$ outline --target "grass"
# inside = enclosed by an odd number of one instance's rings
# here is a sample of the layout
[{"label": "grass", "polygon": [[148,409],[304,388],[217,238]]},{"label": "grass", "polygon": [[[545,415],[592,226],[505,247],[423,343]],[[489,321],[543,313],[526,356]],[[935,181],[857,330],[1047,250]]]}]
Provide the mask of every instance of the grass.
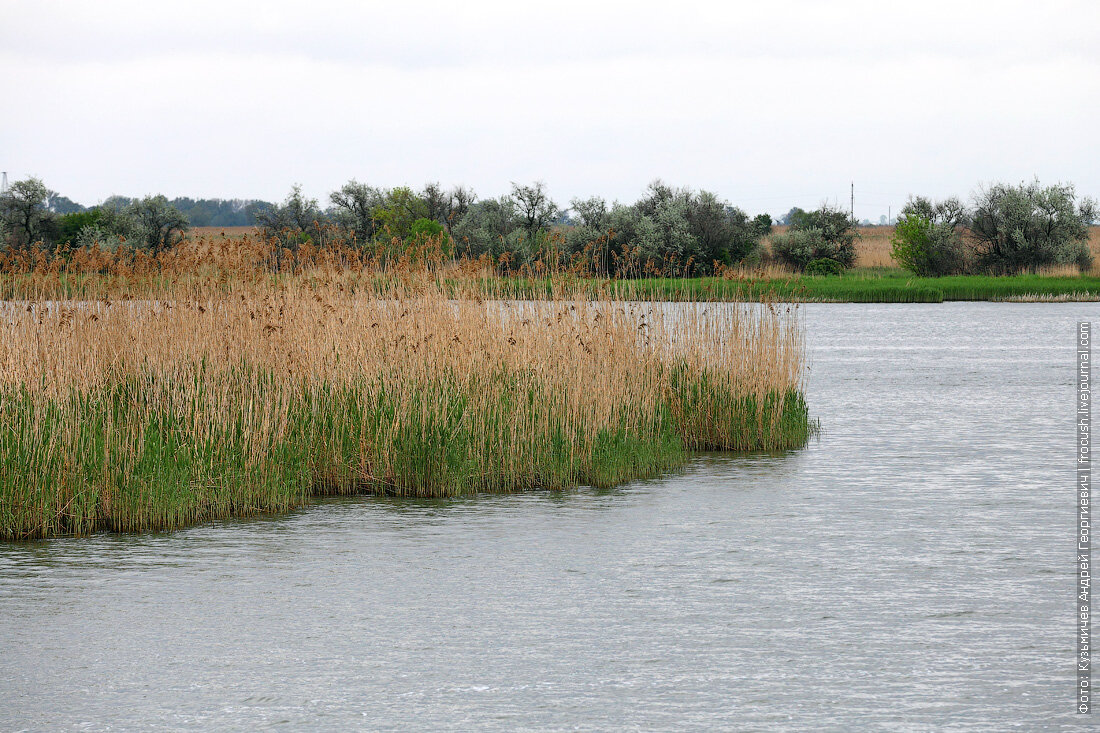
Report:
[{"label": "grass", "polygon": [[207,281],[161,274],[155,298],[127,304],[117,292],[99,300],[0,303],[0,538],[14,539],[94,532],[173,529],[219,517],[286,511],[320,495],[364,493],[422,497],[588,485],[607,486],[673,469],[695,449],[770,450],[802,446],[814,428],[801,392],[804,347],[798,318],[780,309],[702,304],[670,310],[655,303],[626,303],[609,295],[591,300],[554,283],[547,301],[516,303],[485,300],[477,283],[444,282],[427,271],[390,272],[370,279],[335,267],[280,278],[211,275]]},{"label": "grass", "polygon": [[[790,302],[937,303],[947,301],[1041,300],[1048,299],[1091,300],[1100,298],[1100,277],[1084,276],[1050,276],[1031,274],[1011,276],[957,276],[937,278],[919,278],[898,269],[854,270],[839,276],[816,276],[794,275],[755,278],[751,275],[738,278],[655,278],[624,281],[582,281],[585,290],[597,298],[603,292],[624,300]],[[539,298],[552,291],[553,285],[550,279],[517,279],[487,284],[486,289],[496,296]]]}]

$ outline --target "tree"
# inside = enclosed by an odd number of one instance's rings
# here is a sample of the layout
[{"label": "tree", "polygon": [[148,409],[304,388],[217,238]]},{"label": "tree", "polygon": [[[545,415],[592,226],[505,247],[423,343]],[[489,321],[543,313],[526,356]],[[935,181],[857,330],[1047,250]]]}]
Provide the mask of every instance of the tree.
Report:
[{"label": "tree", "polygon": [[178,243],[189,227],[189,223],[180,211],[170,204],[164,195],[146,196],[130,205],[129,212],[139,225],[142,235],[144,245],[156,253],[166,250]]},{"label": "tree", "polygon": [[673,264],[679,266],[698,259],[700,242],[693,232],[689,216],[691,193],[686,189],[678,189],[671,187],[657,179],[647,187],[647,194],[633,206],[640,215],[634,226],[635,235],[632,244],[644,266],[664,268]]},{"label": "tree", "polygon": [[330,194],[330,201],[337,209],[341,224],[354,231],[357,239],[364,241],[373,238],[378,227],[378,223],[375,218],[375,213],[383,207],[385,202],[385,195],[383,191],[352,179],[339,190]]},{"label": "tree", "polygon": [[430,182],[425,185],[420,194],[420,197],[424,203],[427,210],[427,218],[437,221],[441,224],[445,223],[448,213],[449,193],[444,191],[441,185],[437,182]]},{"label": "tree", "polygon": [[772,252],[782,263],[802,271],[811,261],[819,259],[832,259],[845,268],[851,268],[855,262],[854,240],[858,235],[855,222],[847,212],[824,205],[813,212],[799,211],[788,215],[790,223],[788,232],[772,237]]},{"label": "tree", "polygon": [[86,211],[87,208],[62,195],[52,190],[48,192],[47,203],[47,207],[51,211],[60,215],[76,213]]},{"label": "tree", "polygon": [[40,179],[33,177],[15,182],[0,196],[0,216],[12,238],[18,243],[27,246],[50,237],[56,217],[47,207],[49,191]]},{"label": "tree", "polygon": [[697,195],[688,198],[688,220],[698,244],[697,258],[702,269],[706,272],[716,262],[728,265],[742,260],[756,250],[761,236],[745,212],[718,198],[716,194],[701,190]]},{"label": "tree", "polygon": [[509,196],[503,196],[497,199],[486,199],[475,202],[454,226],[454,239],[462,254],[474,257],[485,255],[496,257],[505,252],[506,243],[514,240],[513,236],[520,227],[520,223],[516,215],[516,204]]},{"label": "tree", "polygon": [[762,213],[753,218],[752,223],[754,229],[759,237],[762,238],[770,234],[772,230],[773,224],[772,217],[766,213]]},{"label": "tree", "polygon": [[610,219],[607,202],[598,196],[585,199],[575,198],[570,201],[570,207],[575,215],[572,226],[565,229],[564,236],[566,251],[572,254],[583,254],[592,258],[597,274],[606,275],[610,273],[611,247],[612,243]]},{"label": "tree", "polygon": [[448,232],[453,234],[453,228],[470,209],[476,200],[476,195],[473,189],[457,184],[448,194],[447,209],[444,224]]},{"label": "tree", "polygon": [[389,235],[403,239],[407,238],[410,234],[412,225],[417,219],[428,218],[428,208],[424,201],[409,187],[398,187],[386,192],[382,204],[374,209],[372,213],[378,227],[387,230]]},{"label": "tree", "polygon": [[1092,258],[1088,250],[1089,224],[1098,214],[1096,201],[1086,198],[1077,204],[1074,186],[1068,184],[1042,187],[1036,179],[1033,183],[1014,186],[999,183],[979,191],[974,198],[970,227],[980,264],[992,272],[1010,274],[1053,264],[1075,264],[1084,270],[1091,266]]},{"label": "tree", "polygon": [[582,226],[597,230],[605,227],[607,223],[608,209],[606,201],[599,197],[592,197],[585,199],[574,198],[570,202],[571,208],[577,215]]},{"label": "tree", "polygon": [[538,233],[547,228],[559,215],[559,211],[555,203],[549,197],[546,191],[544,182],[538,181],[530,186],[522,186],[512,183],[512,197],[515,202],[518,214],[527,233],[530,241],[534,241]]},{"label": "tree", "polygon": [[134,199],[128,197],[117,195],[111,195],[100,204],[99,208],[107,209],[122,210],[131,205],[134,201]]},{"label": "tree", "polygon": [[255,224],[254,214],[258,210],[273,207],[269,202],[239,199],[226,200],[220,199],[193,199],[189,197],[177,197],[168,202],[180,211],[193,227],[216,227],[249,226]]},{"label": "tree", "polygon": [[807,212],[799,207],[792,207],[784,216],[780,218],[780,224],[788,226],[792,226],[801,221]]},{"label": "tree", "polygon": [[956,197],[937,202],[921,197],[911,198],[901,211],[892,240],[892,257],[903,267],[918,275],[931,277],[962,273],[968,269],[968,254],[961,232],[966,220],[966,209]]},{"label": "tree", "polygon": [[323,219],[317,200],[306,197],[302,193],[300,184],[295,184],[283,203],[256,213],[257,225],[269,236],[278,235],[286,230],[299,233],[306,233],[315,228],[314,226]]}]

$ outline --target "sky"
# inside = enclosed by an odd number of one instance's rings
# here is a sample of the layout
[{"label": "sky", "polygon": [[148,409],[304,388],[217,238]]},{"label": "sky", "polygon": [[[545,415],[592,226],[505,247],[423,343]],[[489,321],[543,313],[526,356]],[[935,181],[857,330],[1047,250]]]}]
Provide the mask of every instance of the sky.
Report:
[{"label": "sky", "polygon": [[377,186],[469,185],[482,197],[505,194],[512,184],[543,180],[559,205],[586,195],[633,202],[654,178],[715,193],[750,212],[780,215],[792,206],[847,205],[852,182],[858,219],[895,213],[911,194],[964,197],[991,181],[1073,182],[1079,194],[1100,197],[1100,4],[1096,0],[890,3],[864,1],[584,2],[311,2],[0,0],[0,166],[12,181],[34,175],[76,201],[91,205],[113,194],[283,199],[295,183],[319,200],[351,178]]}]

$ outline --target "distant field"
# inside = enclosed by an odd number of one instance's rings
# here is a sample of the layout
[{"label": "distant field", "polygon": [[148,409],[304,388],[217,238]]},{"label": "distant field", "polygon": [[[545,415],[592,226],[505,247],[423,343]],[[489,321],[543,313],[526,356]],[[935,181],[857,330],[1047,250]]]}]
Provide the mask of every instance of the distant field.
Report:
[{"label": "distant field", "polygon": [[255,232],[256,227],[252,226],[234,226],[230,227],[194,227],[189,230],[190,235],[194,238],[221,239],[221,238],[228,239],[239,237]]}]

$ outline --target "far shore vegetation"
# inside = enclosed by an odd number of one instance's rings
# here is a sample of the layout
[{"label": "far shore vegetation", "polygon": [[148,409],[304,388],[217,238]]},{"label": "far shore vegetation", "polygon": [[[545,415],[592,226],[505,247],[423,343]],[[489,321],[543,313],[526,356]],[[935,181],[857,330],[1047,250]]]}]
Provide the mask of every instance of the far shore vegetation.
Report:
[{"label": "far shore vegetation", "polygon": [[[1067,300],[1100,298],[1100,274],[1095,267],[1100,241],[1095,201],[1078,197],[1072,185],[996,184],[980,188],[969,202],[913,197],[901,210],[895,226],[861,227],[845,212],[825,205],[814,212],[793,208],[777,221],[765,213],[754,217],[710,192],[673,187],[656,180],[634,204],[609,203],[597,197],[571,200],[565,209],[550,199],[543,184],[514,185],[509,195],[481,200],[466,187],[377,188],[352,180],[330,195],[325,208],[295,187],[283,202],[112,197],[97,207],[83,208],[32,178],[16,182],[0,199],[0,298],[18,298],[31,284],[31,272],[58,271],[61,297],[75,297],[89,287],[88,252],[110,252],[121,261],[170,258],[181,243],[209,238],[232,240],[247,249],[249,240],[260,239],[292,252],[303,246],[322,251],[368,250],[383,260],[433,240],[451,262],[475,262],[502,280],[488,289],[515,297],[538,297],[542,279],[554,272],[586,281],[589,293],[613,289],[641,298],[869,302],[938,302],[946,300]],[[233,223],[203,227],[192,221]]]}]

